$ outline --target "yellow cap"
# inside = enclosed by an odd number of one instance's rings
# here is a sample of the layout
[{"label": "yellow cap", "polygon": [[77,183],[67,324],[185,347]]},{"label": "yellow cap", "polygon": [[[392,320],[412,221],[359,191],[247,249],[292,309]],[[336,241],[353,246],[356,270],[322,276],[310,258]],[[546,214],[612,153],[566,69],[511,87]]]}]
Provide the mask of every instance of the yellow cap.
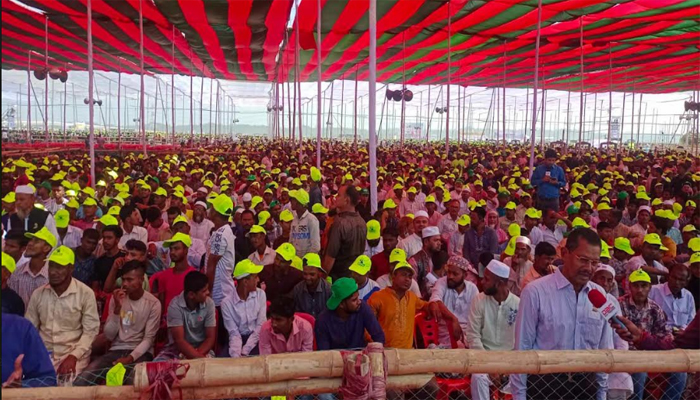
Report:
[{"label": "yellow cap", "polygon": [[526,210],[525,216],[532,219],[538,219],[542,217],[542,212],[534,208],[530,208]]},{"label": "yellow cap", "polygon": [[2,252],[2,267],[6,268],[10,273],[13,273],[16,269],[16,263],[14,259],[8,254],[4,252]]},{"label": "yellow cap", "polygon": [[233,210],[233,203],[230,197],[226,195],[219,195],[210,202],[215,211],[220,214],[226,216],[230,216]]},{"label": "yellow cap", "polygon": [[609,246],[605,241],[601,240],[601,253],[600,257],[603,258],[611,258],[609,248]]},{"label": "yellow cap", "polygon": [[629,278],[629,282],[631,283],[640,282],[644,282],[651,283],[651,281],[650,277],[646,272],[641,269],[637,269],[630,274]]},{"label": "yellow cap", "polygon": [[154,193],[154,195],[163,196],[167,197],[168,195],[165,189],[161,187],[159,187]]},{"label": "yellow cap", "polygon": [[294,257],[296,254],[296,250],[294,246],[290,243],[287,242],[282,244],[276,249],[276,253],[280,255],[284,260],[288,261],[292,261]]},{"label": "yellow cap", "polygon": [[289,196],[294,199],[298,201],[301,205],[306,206],[309,202],[309,196],[307,192],[303,189],[296,189],[298,190],[293,190],[289,192]]},{"label": "yellow cap", "polygon": [[400,261],[394,268],[392,272],[393,273],[394,273],[400,269],[402,268],[406,268],[412,271],[414,271],[413,268],[408,262],[404,261]]},{"label": "yellow cap", "polygon": [[375,240],[379,239],[381,235],[381,231],[380,224],[377,220],[371,220],[366,223],[367,230],[367,240]]},{"label": "yellow cap", "polygon": [[648,196],[646,192],[639,192],[634,196],[639,200],[644,200],[648,201],[651,200],[649,196]]},{"label": "yellow cap", "polygon": [[294,219],[293,213],[290,210],[286,209],[280,213],[280,221],[285,222],[292,222]]},{"label": "yellow cap", "polygon": [[121,207],[116,205],[111,207],[110,207],[107,214],[115,216],[117,216],[120,214],[121,208]]},{"label": "yellow cap", "polygon": [[292,261],[291,266],[296,269],[300,271],[303,271],[303,260],[299,257],[295,255]]},{"label": "yellow cap", "polygon": [[397,206],[393,199],[388,199],[384,202],[383,207],[385,209],[395,209]]},{"label": "yellow cap", "polygon": [[611,210],[612,209],[610,205],[606,202],[601,202],[597,207],[597,211]]},{"label": "yellow cap", "polygon": [[173,222],[173,226],[179,223],[184,223],[189,224],[189,222],[186,217],[182,215],[178,215],[174,220]]},{"label": "yellow cap", "polygon": [[435,197],[432,195],[428,195],[425,200],[425,203],[435,203],[436,201]]},{"label": "yellow cap", "polygon": [[85,207],[86,206],[97,206],[97,203],[95,199],[91,197],[89,197],[85,199],[82,205]]},{"label": "yellow cap", "polygon": [[104,226],[115,226],[119,225],[117,218],[110,214],[105,214],[100,218],[96,220],[100,222]]},{"label": "yellow cap", "polygon": [[521,234],[522,229],[521,228],[517,223],[511,223],[508,228],[508,235],[511,237],[520,236]]},{"label": "yellow cap", "polygon": [[265,200],[260,196],[254,196],[251,200],[251,208],[253,208],[253,209],[259,204],[263,202]]},{"label": "yellow cap", "polygon": [[686,207],[690,207],[697,208],[695,201],[691,200],[687,200],[685,204]]},{"label": "yellow cap", "polygon": [[71,198],[66,204],[65,206],[68,208],[77,209],[81,206],[80,205],[75,198]]},{"label": "yellow cap", "polygon": [[349,268],[349,270],[357,273],[360,275],[364,276],[370,271],[372,263],[369,257],[363,254],[357,257],[355,261],[353,262]]},{"label": "yellow cap", "polygon": [[63,266],[72,265],[75,261],[75,256],[73,250],[67,247],[62,245],[55,249],[50,255],[48,259],[49,262],[53,262]]},{"label": "yellow cap", "polygon": [[693,252],[700,252],[700,238],[696,237],[695,238],[691,238],[688,243],[688,248]]},{"label": "yellow cap", "polygon": [[260,265],[257,265],[248,259],[244,259],[236,264],[233,273],[233,279],[241,279],[246,277],[252,274],[257,274],[261,272],[264,266]]},{"label": "yellow cap", "polygon": [[389,262],[392,263],[404,261],[406,261],[406,254],[404,250],[402,249],[396,248],[390,253]]},{"label": "yellow cap", "polygon": [[271,215],[268,211],[263,211],[258,214],[258,223],[259,225],[263,225],[270,219]]},{"label": "yellow cap", "polygon": [[465,226],[470,225],[471,221],[470,215],[464,214],[458,218],[457,223],[460,226]]},{"label": "yellow cap", "polygon": [[57,228],[66,228],[69,224],[70,220],[70,216],[68,211],[64,209],[61,209],[56,212],[54,216],[55,222]]},{"label": "yellow cap", "polygon": [[303,257],[303,261],[304,265],[322,269],[320,256],[316,253],[308,253]]},{"label": "yellow cap", "polygon": [[650,233],[652,234],[647,234],[644,238],[644,243],[660,246],[660,250],[662,251],[666,251],[669,249],[664,246],[663,245],[659,235],[655,233]]},{"label": "yellow cap", "polygon": [[690,258],[690,264],[699,263],[700,263],[700,252],[696,252],[692,254]]},{"label": "yellow cap", "polygon": [[95,195],[95,191],[93,188],[89,187],[84,187],[86,188],[82,189],[82,192],[86,194],[90,197],[94,197]]},{"label": "yellow cap", "polygon": [[15,192],[9,192],[2,198],[2,202],[9,203],[14,203],[16,200],[16,196]]},{"label": "yellow cap", "polygon": [[177,232],[172,238],[163,242],[163,247],[168,248],[173,244],[179,242],[183,243],[187,248],[191,247],[192,243],[191,237],[189,235],[179,232]]},{"label": "yellow cap", "polygon": [[263,234],[267,234],[266,230],[261,226],[259,225],[253,225],[250,230],[249,233],[250,234],[258,234],[262,233]]},{"label": "yellow cap", "polygon": [[312,213],[315,214],[327,214],[329,210],[326,208],[320,203],[315,203],[312,207]]},{"label": "yellow cap", "polygon": [[417,194],[417,189],[415,187],[410,187],[407,191],[407,193],[411,194],[409,193]]},{"label": "yellow cap", "polygon": [[630,240],[624,237],[616,237],[614,243],[614,248],[623,251],[629,255],[634,255],[635,253],[631,246]]},{"label": "yellow cap", "polygon": [[25,233],[25,237],[32,239],[35,238],[42,240],[49,244],[52,248],[56,246],[57,240],[55,236],[45,227],[42,227],[38,232],[34,233],[28,233],[30,232]]},{"label": "yellow cap", "polygon": [[697,230],[694,225],[690,224],[688,224],[683,228],[682,232],[696,232]]},{"label": "yellow cap", "polygon": [[321,181],[322,177],[321,173],[319,169],[315,167],[312,167],[310,171],[311,179],[316,182],[317,182]]},{"label": "yellow cap", "polygon": [[510,210],[514,210],[516,209],[516,205],[513,201],[509,202],[505,205],[505,209]]}]

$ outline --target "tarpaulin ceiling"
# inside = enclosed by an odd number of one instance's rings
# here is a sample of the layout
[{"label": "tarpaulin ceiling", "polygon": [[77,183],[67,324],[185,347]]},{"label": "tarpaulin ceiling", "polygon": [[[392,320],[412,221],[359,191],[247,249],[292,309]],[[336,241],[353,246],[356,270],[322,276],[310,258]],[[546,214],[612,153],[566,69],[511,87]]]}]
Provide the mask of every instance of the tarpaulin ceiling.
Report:
[{"label": "tarpaulin ceiling", "polygon": [[[580,57],[583,51],[584,91],[670,92],[700,89],[700,0],[543,0],[540,51],[541,88],[581,90]],[[537,0],[450,0],[378,0],[377,78],[380,82],[401,83],[405,77],[407,84],[447,84],[447,54],[448,18],[452,26],[451,83],[461,85],[523,87],[533,86],[537,14]],[[143,0],[145,70],[149,73],[174,73],[248,81],[294,80],[296,32],[286,28],[293,11],[293,0]],[[322,0],[322,80],[368,78],[368,0]],[[93,0],[94,63],[99,70],[139,72],[139,0]],[[50,65],[76,69],[86,68],[86,0],[17,0],[48,15]],[[43,67],[45,15],[8,0],[2,0],[2,68],[22,69],[27,67],[27,50],[34,50],[32,68]],[[316,38],[317,0],[298,0],[301,81],[316,80]],[[174,64],[172,53],[173,40],[175,49]],[[583,41],[578,30],[583,27]]]}]

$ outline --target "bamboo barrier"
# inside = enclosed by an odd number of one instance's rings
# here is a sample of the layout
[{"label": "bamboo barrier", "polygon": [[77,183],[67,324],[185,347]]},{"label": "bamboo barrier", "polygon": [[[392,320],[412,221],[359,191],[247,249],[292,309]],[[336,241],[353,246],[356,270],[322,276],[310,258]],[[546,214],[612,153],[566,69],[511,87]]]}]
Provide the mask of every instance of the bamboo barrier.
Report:
[{"label": "bamboo barrier", "polygon": [[[200,400],[238,398],[251,398],[275,396],[290,396],[306,394],[335,393],[341,385],[342,378],[332,378],[328,379],[316,379],[294,380],[262,384],[225,386],[201,388],[183,388],[183,400]],[[86,387],[39,388],[31,389],[2,389],[3,400],[34,400],[38,399],[47,400],[140,400],[141,392],[133,386],[110,387],[104,386]],[[433,374],[418,374],[387,377],[387,388],[402,391],[421,388],[433,378]],[[179,395],[172,397],[179,399]]]},{"label": "bamboo barrier", "polygon": [[[593,372],[700,372],[700,350],[644,351],[599,350],[579,351],[485,351],[461,349],[431,349],[422,350],[385,349],[389,376],[432,373],[469,373],[531,374]],[[316,352],[294,353],[235,359],[210,359],[183,361],[190,364],[190,370],[181,382],[181,387],[207,387],[270,383],[307,377],[314,378],[330,378],[343,376],[343,363],[340,351],[318,351]],[[144,363],[135,367],[135,386],[139,391],[149,386]]]}]

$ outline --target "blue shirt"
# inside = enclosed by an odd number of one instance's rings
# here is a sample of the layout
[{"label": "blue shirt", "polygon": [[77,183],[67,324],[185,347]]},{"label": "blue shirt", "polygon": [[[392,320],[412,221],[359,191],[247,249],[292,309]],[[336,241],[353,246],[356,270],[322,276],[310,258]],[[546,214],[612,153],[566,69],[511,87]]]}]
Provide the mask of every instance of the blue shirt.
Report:
[{"label": "blue shirt", "polygon": [[696,313],[695,305],[693,295],[687,289],[681,289],[680,295],[677,297],[672,294],[667,283],[652,286],[649,294],[649,298],[659,305],[666,315],[667,319],[666,326],[673,328],[685,329],[695,317]]},{"label": "blue shirt", "polygon": [[[554,165],[548,167],[543,163],[536,167],[531,180],[532,185],[537,188],[537,193],[538,197],[547,199],[558,198],[560,197],[559,189],[565,187],[566,183],[566,179],[564,171],[561,167]],[[556,179],[558,183],[554,184],[543,181],[547,171],[550,171],[550,177]]]},{"label": "blue shirt", "polygon": [[[589,281],[577,296],[571,283],[565,278],[559,268],[554,273],[538,279],[528,284],[522,292],[516,321],[515,340],[515,350],[572,350],[613,349],[612,329],[600,312],[594,309],[588,298],[588,293],[595,288],[602,293],[606,293],[601,287]],[[525,400],[527,389],[527,374],[511,375],[514,400]],[[607,374],[597,374],[598,391],[597,400],[605,400],[607,391]]]},{"label": "blue shirt", "polygon": [[351,349],[364,348],[366,345],[364,334],[365,330],[370,334],[373,342],[385,343],[385,336],[383,331],[370,307],[363,300],[358,311],[351,314],[347,320],[342,320],[335,311],[327,310],[320,314],[315,324],[315,332],[317,347],[318,350],[344,349]]},{"label": "blue shirt", "polygon": [[56,374],[48,352],[37,330],[27,319],[11,314],[2,313],[2,383],[4,384],[14,370],[14,362],[19,355],[24,354],[22,365],[23,372],[22,387],[41,387],[56,386]]}]

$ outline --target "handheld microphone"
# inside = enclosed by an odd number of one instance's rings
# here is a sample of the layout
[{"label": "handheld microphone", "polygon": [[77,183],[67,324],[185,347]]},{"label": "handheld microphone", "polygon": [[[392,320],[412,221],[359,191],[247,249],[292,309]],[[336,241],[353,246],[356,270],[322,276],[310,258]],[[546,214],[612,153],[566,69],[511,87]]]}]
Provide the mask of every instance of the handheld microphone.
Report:
[{"label": "handheld microphone", "polygon": [[610,300],[602,293],[598,290],[594,289],[588,292],[589,301],[596,307],[607,321],[612,320],[624,329],[626,329],[625,325],[615,316],[620,312],[616,304]]}]

